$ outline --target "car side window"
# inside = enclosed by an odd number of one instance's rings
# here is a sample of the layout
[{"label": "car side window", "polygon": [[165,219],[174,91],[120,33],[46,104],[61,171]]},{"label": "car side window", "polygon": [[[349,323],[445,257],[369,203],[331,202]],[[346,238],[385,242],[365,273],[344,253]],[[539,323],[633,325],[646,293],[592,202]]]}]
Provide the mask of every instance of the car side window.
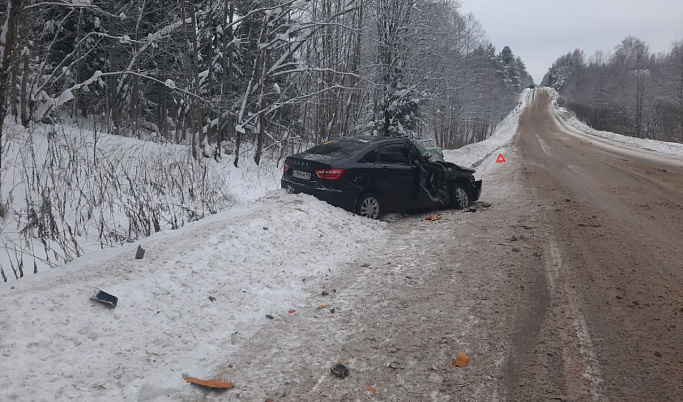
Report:
[{"label": "car side window", "polygon": [[408,156],[408,150],[405,144],[390,144],[380,147],[380,163],[389,164],[399,164],[410,165],[410,160]]},{"label": "car side window", "polygon": [[377,149],[373,149],[367,153],[363,157],[359,162],[362,163],[375,163],[377,158]]},{"label": "car side window", "polygon": [[422,159],[420,156],[419,152],[415,148],[411,146],[408,151],[410,162],[413,166],[415,166],[419,165]]}]

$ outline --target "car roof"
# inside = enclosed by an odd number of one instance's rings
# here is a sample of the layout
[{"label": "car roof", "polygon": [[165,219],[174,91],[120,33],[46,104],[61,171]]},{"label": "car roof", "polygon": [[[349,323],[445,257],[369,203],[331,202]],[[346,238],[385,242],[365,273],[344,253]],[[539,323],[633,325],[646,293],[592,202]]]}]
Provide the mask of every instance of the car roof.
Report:
[{"label": "car roof", "polygon": [[359,135],[361,136],[343,137],[332,140],[333,143],[337,141],[342,142],[351,142],[358,143],[373,144],[377,143],[384,142],[405,141],[409,139],[405,138],[397,137],[388,137],[365,135]]},{"label": "car roof", "polygon": [[362,135],[360,136],[344,137],[333,140],[336,141],[345,141],[352,142],[369,143],[373,143],[382,141],[388,139],[387,137],[374,136],[366,135]]},{"label": "car roof", "polygon": [[393,138],[377,136],[363,135],[359,136],[344,137],[325,142],[296,155],[299,156],[305,156],[306,159],[314,159],[322,162],[340,158],[345,159],[352,158],[367,151],[369,149],[385,143],[393,143],[407,141],[403,138]]},{"label": "car roof", "polygon": [[361,136],[344,137],[332,140],[324,144],[336,143],[347,144],[355,149],[355,153],[361,153],[365,150],[371,147],[387,143],[394,143],[408,141],[410,141],[406,138],[387,137],[366,135],[359,135]]}]

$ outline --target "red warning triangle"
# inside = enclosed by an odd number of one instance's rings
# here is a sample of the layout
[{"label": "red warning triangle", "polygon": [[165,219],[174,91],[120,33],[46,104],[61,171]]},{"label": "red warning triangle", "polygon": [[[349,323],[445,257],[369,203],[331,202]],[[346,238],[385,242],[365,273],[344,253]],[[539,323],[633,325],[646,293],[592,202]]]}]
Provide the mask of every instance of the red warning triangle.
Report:
[{"label": "red warning triangle", "polygon": [[502,163],[506,162],[506,161],[502,154],[499,154],[499,155],[496,161],[498,163]]}]

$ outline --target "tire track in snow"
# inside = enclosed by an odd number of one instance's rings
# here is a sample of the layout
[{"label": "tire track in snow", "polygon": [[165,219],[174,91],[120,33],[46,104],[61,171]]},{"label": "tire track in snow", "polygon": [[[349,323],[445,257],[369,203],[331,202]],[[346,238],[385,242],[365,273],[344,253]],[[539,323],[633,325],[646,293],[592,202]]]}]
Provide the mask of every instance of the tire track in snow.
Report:
[{"label": "tire track in snow", "polygon": [[[578,399],[579,394],[585,394],[586,390],[590,394],[593,401],[605,401],[609,400],[604,396],[603,387],[604,381],[601,375],[598,361],[585,318],[579,306],[577,294],[571,290],[563,269],[563,260],[557,243],[551,239],[548,246],[550,257],[547,261],[547,282],[552,296],[560,299],[555,301],[568,306],[569,310],[564,310],[565,318],[572,322],[574,332],[579,343],[578,347],[583,381],[573,378],[570,371],[565,370],[565,379],[568,391],[572,400]],[[566,365],[571,366],[575,357],[571,355],[573,351],[563,348],[563,355]],[[567,339],[563,339],[563,343],[567,344]]]}]

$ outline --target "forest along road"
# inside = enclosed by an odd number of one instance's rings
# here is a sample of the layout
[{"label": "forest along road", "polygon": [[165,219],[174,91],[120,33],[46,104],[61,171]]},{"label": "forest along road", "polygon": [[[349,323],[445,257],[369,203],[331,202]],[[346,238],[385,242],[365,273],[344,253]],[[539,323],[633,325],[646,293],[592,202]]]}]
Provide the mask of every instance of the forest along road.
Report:
[{"label": "forest along road", "polygon": [[[444,211],[440,221],[424,221],[425,213],[390,222],[386,239],[368,246],[365,256],[322,277],[308,280],[309,304],[267,320],[258,335],[245,339],[234,333],[231,342],[240,346],[239,353],[228,357],[216,375],[235,384],[228,397],[245,400],[330,401],[382,400],[387,401],[595,401],[675,401],[683,394],[683,290],[683,243],[683,167],[620,154],[564,132],[549,112],[549,96],[538,89],[520,120],[518,135],[511,145],[502,151],[508,162],[496,164],[494,154],[482,163],[477,174],[484,174],[484,193],[475,213]],[[228,395],[206,391],[201,397],[184,395],[185,400],[223,401]],[[329,372],[339,362],[350,368],[348,377],[340,380]],[[466,368],[451,365],[459,352],[471,356]]]}]

